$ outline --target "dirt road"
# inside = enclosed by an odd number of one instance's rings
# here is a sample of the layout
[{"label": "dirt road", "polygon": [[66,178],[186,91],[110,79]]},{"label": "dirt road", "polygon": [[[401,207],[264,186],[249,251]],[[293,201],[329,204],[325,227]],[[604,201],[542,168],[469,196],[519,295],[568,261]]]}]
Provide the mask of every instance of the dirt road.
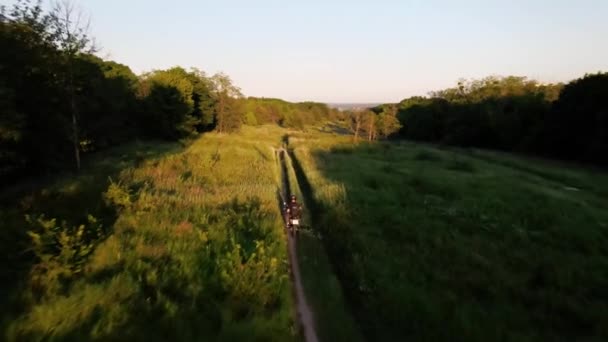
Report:
[{"label": "dirt road", "polygon": [[[314,325],[314,317],[311,309],[306,300],[302,284],[298,261],[297,258],[297,246],[296,239],[286,231],[288,239],[288,251],[291,269],[291,275],[293,286],[294,295],[296,300],[297,317],[306,342],[317,342],[318,340]],[[285,161],[286,150],[281,149],[276,152],[280,159],[282,179],[282,185],[281,196],[283,200],[286,200],[290,194],[288,178]]]}]

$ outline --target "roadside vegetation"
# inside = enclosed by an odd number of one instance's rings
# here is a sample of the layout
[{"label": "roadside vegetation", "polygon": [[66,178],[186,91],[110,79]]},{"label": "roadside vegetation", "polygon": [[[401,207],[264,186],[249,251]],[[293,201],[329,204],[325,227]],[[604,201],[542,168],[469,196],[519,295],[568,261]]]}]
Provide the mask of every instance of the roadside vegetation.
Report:
[{"label": "roadside vegetation", "polygon": [[[308,303],[313,311],[317,336],[320,341],[360,341],[364,340],[344,297],[339,279],[336,276],[322,240],[322,236],[316,227],[318,215],[315,203],[310,196],[310,190],[307,183],[298,176],[297,166],[288,152],[285,159],[289,189],[303,204],[303,225],[297,237],[297,253],[304,290]],[[288,143],[290,135],[286,135],[285,139]],[[285,134],[294,134],[293,130]],[[286,143],[287,151],[291,152]]]},{"label": "roadside vegetation", "polygon": [[[74,197],[82,209],[74,212],[90,213],[83,223],[58,216],[62,211],[41,211],[44,206],[27,211],[31,219],[28,232],[34,264],[22,285],[14,290],[13,300],[18,302],[12,315],[5,318],[7,340],[165,340],[190,341],[194,339],[282,341],[298,338],[292,308],[284,234],[277,198],[278,185],[271,142],[280,141],[259,139],[260,134],[271,137],[279,128],[247,130],[238,136],[210,134],[196,141],[182,152],[172,152],[162,157],[140,160],[139,165],[127,165],[109,181],[107,188],[87,193]],[[60,183],[57,189],[40,193],[56,198],[78,187],[79,182]],[[98,206],[115,212],[115,221],[101,224],[92,210]],[[66,211],[68,203],[45,199],[49,205],[58,205]],[[18,220],[6,227],[18,231],[24,225]],[[109,159],[101,162],[112,163],[120,159]]]},{"label": "roadside vegetation", "polygon": [[[566,84],[546,84],[520,76],[497,77],[493,76],[475,80],[460,80],[455,87],[432,92],[427,96],[409,97],[395,104],[387,104],[372,108],[375,113],[395,113],[401,125],[400,136],[407,139],[455,146],[485,148],[605,166],[608,165],[608,88],[608,72],[600,72],[585,75]],[[357,127],[354,118],[352,126]]]},{"label": "roadside vegetation", "polygon": [[353,145],[343,138],[300,134],[290,136],[290,147],[294,148],[295,162],[301,166],[302,176],[309,185],[319,218],[316,224],[350,307],[367,340],[423,340],[476,341],[501,340],[570,340],[582,338],[599,341],[607,338],[606,266],[608,262],[608,213],[605,208],[608,177],[605,173],[484,151],[467,152],[403,142]]},{"label": "roadside vegetation", "polygon": [[21,179],[79,169],[81,160],[94,153],[139,139],[144,140],[184,141],[193,139],[205,132],[233,133],[239,131],[243,124],[254,125],[272,124],[299,128],[339,116],[339,112],[324,104],[311,102],[294,103],[278,100],[246,98],[228,75],[221,72],[210,76],[202,70],[177,66],[163,70],[152,70],[137,76],[127,65],[98,57],[94,39],[86,25],[86,18],[71,1],[59,1],[56,6],[51,6],[42,1],[16,0],[12,6],[0,6],[0,50],[5,51],[0,58],[0,188]]}]

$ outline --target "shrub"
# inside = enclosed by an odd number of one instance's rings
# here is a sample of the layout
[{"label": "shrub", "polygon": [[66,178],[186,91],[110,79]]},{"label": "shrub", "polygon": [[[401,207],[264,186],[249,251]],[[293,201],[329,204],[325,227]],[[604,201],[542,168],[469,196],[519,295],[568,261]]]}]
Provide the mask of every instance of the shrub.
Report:
[{"label": "shrub", "polygon": [[69,226],[64,222],[58,225],[55,218],[47,219],[42,215],[35,219],[26,216],[27,222],[33,226],[28,232],[32,245],[31,250],[36,257],[38,263],[32,268],[30,282],[34,296],[42,297],[58,293],[62,289],[64,284],[74,276],[82,273],[84,265],[94,248],[94,244],[102,235],[102,227],[93,216],[88,215],[88,225]]},{"label": "shrub", "polygon": [[104,200],[107,205],[122,209],[130,206],[132,202],[131,201],[131,197],[129,191],[123,187],[120,183],[116,183],[111,180],[107,191],[103,194]]}]

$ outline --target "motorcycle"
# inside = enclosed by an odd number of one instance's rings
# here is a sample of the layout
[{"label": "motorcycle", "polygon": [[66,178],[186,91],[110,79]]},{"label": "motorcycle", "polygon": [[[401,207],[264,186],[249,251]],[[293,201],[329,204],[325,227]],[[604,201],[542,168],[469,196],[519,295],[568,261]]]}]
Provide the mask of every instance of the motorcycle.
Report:
[{"label": "motorcycle", "polygon": [[292,236],[297,234],[299,230],[300,226],[300,220],[298,219],[290,219],[289,221],[290,231],[292,235]]},{"label": "motorcycle", "polygon": [[286,222],[286,227],[290,232],[292,236],[296,235],[300,227],[301,222],[300,218],[291,218],[287,204],[288,203],[284,203],[283,205],[285,218]]}]

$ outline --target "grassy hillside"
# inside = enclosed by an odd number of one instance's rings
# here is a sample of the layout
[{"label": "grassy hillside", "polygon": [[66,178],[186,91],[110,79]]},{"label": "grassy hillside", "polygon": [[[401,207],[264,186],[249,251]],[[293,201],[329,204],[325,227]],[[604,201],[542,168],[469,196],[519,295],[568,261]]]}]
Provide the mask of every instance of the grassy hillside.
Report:
[{"label": "grassy hillside", "polygon": [[441,150],[430,146],[408,143],[350,144],[344,139],[313,134],[295,134],[289,138],[303,181],[308,184],[316,206],[317,225],[350,305],[367,338],[371,340],[487,341],[492,340],[605,340],[608,336],[608,247],[607,175],[489,152]]},{"label": "grassy hillside", "polygon": [[285,159],[287,174],[287,178],[291,192],[296,195],[303,204],[303,226],[297,238],[297,254],[302,275],[304,288],[308,302],[314,312],[317,335],[320,341],[347,341],[351,342],[362,341],[363,337],[345,301],[341,285],[334,272],[330,261],[322,243],[321,237],[316,226],[318,224],[315,205],[313,199],[309,197],[310,189],[306,188],[306,184],[300,184],[302,179],[299,179],[292,159],[288,154]]},{"label": "grassy hillside", "polygon": [[89,160],[81,174],[14,188],[2,196],[0,247],[5,255],[2,261],[2,338],[11,341],[147,340],[151,341],[236,340],[280,341],[300,340],[290,286],[285,238],[280,217],[278,191],[281,184],[281,165],[273,149],[285,144],[289,151],[285,163],[290,189],[305,201],[305,228],[298,240],[298,255],[306,297],[314,312],[317,334],[322,341],[392,340],[475,341],[604,340],[608,338],[608,210],[608,177],[605,173],[485,151],[441,149],[427,145],[397,142],[352,145],[351,138],[338,134],[333,126],[298,132],[271,126],[245,127],[241,133],[230,135],[206,134],[186,148],[175,144],[139,143],[104,152]]},{"label": "grassy hillside", "polygon": [[[159,158],[139,159],[138,165],[126,166],[108,182],[105,177],[95,177],[95,182],[90,184],[80,180],[87,175],[56,185],[56,190],[40,192],[59,200],[47,200],[48,205],[28,211],[32,217],[29,227],[35,263],[23,284],[13,314],[5,318],[6,338],[10,340],[166,340],[189,341],[202,339],[280,341],[297,339],[297,332],[294,328],[285,243],[276,195],[278,180],[271,145],[280,143],[278,128],[271,132],[264,128],[234,136],[208,134],[181,152],[173,152]],[[108,222],[102,227],[94,212],[96,207],[115,212],[115,222]],[[91,190],[74,197],[72,202],[63,199],[61,194],[91,185]],[[81,215],[91,214],[88,220],[61,222],[64,218],[73,217],[71,210]],[[113,164],[121,159],[108,159],[106,163]],[[90,172],[99,172],[94,166]]]}]

